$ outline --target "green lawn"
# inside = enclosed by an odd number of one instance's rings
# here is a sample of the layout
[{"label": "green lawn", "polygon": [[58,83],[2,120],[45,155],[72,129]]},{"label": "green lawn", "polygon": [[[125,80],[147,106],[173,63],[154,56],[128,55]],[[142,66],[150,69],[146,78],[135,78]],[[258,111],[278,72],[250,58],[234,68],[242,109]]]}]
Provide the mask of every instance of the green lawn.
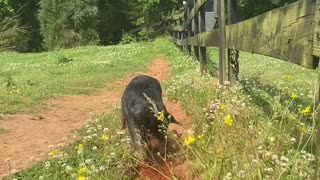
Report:
[{"label": "green lawn", "polygon": [[103,47],[95,46],[83,47],[53,52],[30,54],[6,53],[0,55],[0,113],[7,114],[15,113],[21,111],[28,111],[40,106],[42,100],[62,95],[83,94],[89,94],[103,87],[107,83],[114,81],[125,74],[131,72],[144,70],[146,65],[155,56],[150,43],[135,44]]}]

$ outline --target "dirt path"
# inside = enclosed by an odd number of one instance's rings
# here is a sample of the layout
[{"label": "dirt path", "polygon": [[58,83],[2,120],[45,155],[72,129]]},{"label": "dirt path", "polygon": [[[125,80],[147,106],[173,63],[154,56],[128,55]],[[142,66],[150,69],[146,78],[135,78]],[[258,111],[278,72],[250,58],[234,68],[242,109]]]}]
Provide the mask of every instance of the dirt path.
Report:
[{"label": "dirt path", "polygon": [[[65,143],[72,142],[74,131],[80,129],[85,121],[89,118],[91,113],[98,114],[112,111],[119,103],[122,92],[127,84],[134,76],[146,73],[133,73],[126,78],[110,85],[109,83],[107,88],[114,87],[117,91],[104,89],[96,94],[88,95],[65,96],[44,102],[49,108],[45,110],[41,111],[37,114],[21,114],[5,116],[3,120],[0,120],[0,127],[9,131],[7,134],[0,135],[0,178],[14,171],[21,170],[29,167],[37,161],[44,159],[49,150],[48,145],[62,145]],[[168,79],[168,63],[161,55],[149,65],[147,74],[161,81]],[[190,121],[182,110],[179,104],[164,100],[169,111],[186,126],[190,125]],[[147,177],[158,176],[154,172],[144,169],[145,173],[141,176]]]}]

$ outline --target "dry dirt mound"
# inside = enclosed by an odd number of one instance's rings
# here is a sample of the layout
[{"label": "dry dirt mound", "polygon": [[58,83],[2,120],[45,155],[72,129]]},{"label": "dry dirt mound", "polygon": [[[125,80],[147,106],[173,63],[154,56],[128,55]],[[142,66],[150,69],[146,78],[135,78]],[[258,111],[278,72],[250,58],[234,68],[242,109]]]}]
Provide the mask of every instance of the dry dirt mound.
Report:
[{"label": "dry dirt mound", "polygon": [[[72,142],[73,134],[74,131],[80,129],[83,124],[90,116],[90,114],[99,114],[109,112],[115,108],[119,103],[121,95],[125,87],[132,78],[140,74],[147,74],[161,81],[167,79],[168,75],[168,63],[161,55],[148,66],[148,73],[134,73],[122,80],[112,84],[107,85],[108,89],[115,86],[116,91],[105,89],[93,95],[87,95],[65,96],[44,102],[49,108],[36,114],[21,114],[5,116],[0,122],[0,127],[9,131],[8,133],[0,136],[0,178],[8,174],[13,171],[25,169],[29,167],[37,161],[45,158],[48,151],[48,146],[62,144]],[[168,111],[181,121],[183,125],[190,125],[189,120],[178,103],[169,102],[165,100]],[[160,175],[146,169],[141,170],[149,173],[143,173],[143,177],[150,178]]]}]

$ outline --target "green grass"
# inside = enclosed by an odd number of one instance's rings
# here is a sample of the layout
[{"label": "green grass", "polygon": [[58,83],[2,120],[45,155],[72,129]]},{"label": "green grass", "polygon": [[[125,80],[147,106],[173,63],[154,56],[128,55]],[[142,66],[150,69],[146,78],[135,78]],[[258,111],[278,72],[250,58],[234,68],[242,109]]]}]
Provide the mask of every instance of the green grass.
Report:
[{"label": "green grass", "polygon": [[[313,105],[313,101],[317,78],[317,72],[267,57],[240,52],[240,80],[237,86],[225,88],[224,92],[220,92],[217,77],[217,72],[213,71],[213,77],[207,74],[201,78],[199,70],[199,64],[179,51],[168,39],[159,38],[146,46],[153,47],[157,53],[163,54],[170,61],[170,79],[164,83],[163,88],[169,99],[179,101],[193,122],[192,130],[188,135],[196,140],[189,140],[185,146],[181,149],[180,158],[191,164],[190,171],[204,179],[313,179],[317,166],[315,155],[313,137],[315,130],[315,116],[318,110]],[[94,118],[79,131],[79,141],[67,147],[51,151],[51,158],[46,162],[40,163],[29,169],[7,178],[28,179],[72,179],[83,177],[94,179],[130,179],[136,175],[135,168],[138,164],[132,157],[127,135],[117,130],[119,126],[115,126],[119,119],[119,113],[115,112]],[[211,70],[217,69],[217,49],[209,49],[210,64]],[[82,168],[86,168],[86,173],[78,172]],[[79,149],[79,144],[83,144],[83,150]],[[310,105],[310,113],[306,108]],[[292,98],[293,93],[298,98]]]},{"label": "green grass", "polygon": [[[220,92],[217,77],[218,53],[217,49],[209,49],[209,64],[212,77],[207,74],[200,78],[199,65],[191,58],[187,59],[182,53],[169,45],[170,43],[163,39],[157,41],[157,49],[165,54],[171,63],[171,78],[166,84],[166,92],[170,99],[180,101],[186,111],[192,118],[194,132],[188,135],[197,140],[193,144],[186,147],[186,159],[194,164],[193,170],[205,179],[242,179],[310,179],[314,178],[316,167],[314,140],[315,135],[317,107],[314,103],[317,81],[317,71],[303,68],[299,66],[268,57],[240,52],[240,80],[237,86],[225,88],[224,92]],[[198,135],[204,136],[204,141],[197,139]]]},{"label": "green grass", "polygon": [[28,54],[8,53],[0,54],[0,113],[7,114],[15,113],[21,111],[28,111],[40,106],[42,100],[62,95],[87,94],[92,93],[118,78],[123,77],[125,73],[144,70],[147,63],[154,57],[154,53],[149,43],[135,44],[114,46],[102,47],[97,46],[83,47],[61,51],[33,54]]}]

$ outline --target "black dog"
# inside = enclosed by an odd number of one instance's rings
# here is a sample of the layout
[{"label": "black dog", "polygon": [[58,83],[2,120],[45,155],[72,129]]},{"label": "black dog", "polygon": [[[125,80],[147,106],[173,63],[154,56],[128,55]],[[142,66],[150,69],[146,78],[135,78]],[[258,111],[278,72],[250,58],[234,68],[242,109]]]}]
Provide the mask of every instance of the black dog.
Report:
[{"label": "black dog", "polygon": [[[136,153],[138,153],[138,156],[144,158],[145,154],[143,144],[147,144],[150,137],[155,138],[161,143],[165,141],[163,131],[166,131],[169,123],[173,123],[180,124],[173,116],[168,113],[163,102],[162,97],[162,90],[160,84],[156,79],[149,76],[142,75],[138,76],[131,80],[125,90],[121,100],[121,110],[122,126],[124,129],[127,125],[132,144]],[[151,110],[156,108],[157,111]]]}]

